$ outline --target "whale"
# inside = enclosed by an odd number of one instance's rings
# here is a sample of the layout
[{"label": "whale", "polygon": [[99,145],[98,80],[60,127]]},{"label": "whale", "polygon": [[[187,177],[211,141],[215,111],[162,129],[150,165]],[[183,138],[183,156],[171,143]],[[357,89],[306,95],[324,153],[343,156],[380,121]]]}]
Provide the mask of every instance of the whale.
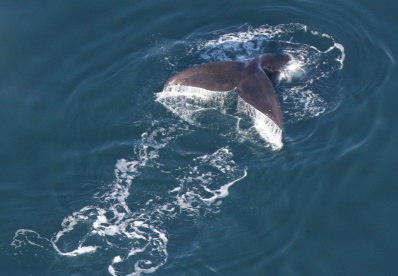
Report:
[{"label": "whale", "polygon": [[209,63],[197,66],[184,70],[169,78],[165,83],[164,87],[181,86],[195,87],[216,92],[228,92],[236,89],[240,98],[272,120],[282,131],[283,127],[283,112],[272,82],[290,60],[290,56],[283,53],[265,53],[251,60],[245,61],[229,61]]}]

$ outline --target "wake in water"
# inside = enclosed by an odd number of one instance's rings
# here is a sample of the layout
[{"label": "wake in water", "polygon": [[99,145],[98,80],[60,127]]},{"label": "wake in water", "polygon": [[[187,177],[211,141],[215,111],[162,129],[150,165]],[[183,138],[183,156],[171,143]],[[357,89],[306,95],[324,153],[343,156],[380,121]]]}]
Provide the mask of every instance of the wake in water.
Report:
[{"label": "wake in water", "polygon": [[[206,127],[217,126],[221,133],[239,141],[253,140],[257,133],[275,149],[281,147],[279,134],[273,132],[267,122],[241,101],[235,92],[218,94],[190,91],[180,92],[170,90],[157,94],[157,100],[186,122],[165,123],[160,120],[147,122],[150,126],[134,144],[133,157],[117,160],[115,167],[115,180],[91,199],[89,204],[65,217],[58,232],[47,238],[30,229],[21,229],[16,232],[12,243],[17,255],[32,252],[39,248],[65,258],[73,258],[81,266],[97,265],[85,261],[84,256],[94,256],[99,265],[106,264],[106,270],[112,275],[137,275],[154,272],[168,261],[168,245],[172,230],[171,225],[199,220],[208,214],[215,214],[221,209],[223,199],[228,195],[230,187],[247,175],[246,166],[234,162],[232,148],[226,145],[209,154],[193,154],[185,152],[176,157],[185,161],[171,162],[169,148],[175,139],[192,131],[190,124]],[[280,94],[286,122],[290,123],[318,116],[326,111],[331,102],[326,91],[319,91],[319,83],[333,72],[341,69],[344,63],[344,48],[328,35],[306,30],[306,26],[299,24],[257,27],[243,26],[237,30],[227,30],[202,36],[187,45],[187,52],[200,64],[218,61],[250,59],[265,52],[282,50],[292,56],[293,60],[282,74],[277,89]],[[176,72],[197,64],[178,64],[168,55],[167,62]],[[162,185],[155,185],[153,179],[145,180],[154,174],[161,180]]]},{"label": "wake in water", "polygon": [[[167,146],[169,142],[190,131],[185,123],[180,122],[166,127],[157,125],[142,134],[142,138],[134,149],[134,158],[118,160],[115,167],[115,174],[116,180],[110,185],[109,190],[102,195],[94,198],[93,203],[88,205],[66,217],[61,224],[61,230],[50,238],[44,238],[33,230],[21,229],[16,232],[12,244],[16,250],[24,250],[28,247],[40,247],[63,256],[72,257],[78,257],[89,253],[94,254],[104,263],[108,263],[108,272],[112,275],[136,275],[153,272],[166,263],[168,256],[167,246],[168,242],[167,224],[175,220],[191,221],[200,215],[217,212],[220,207],[223,198],[227,196],[229,187],[246,176],[246,169],[233,161],[231,151],[227,147],[221,148],[213,153],[195,157],[185,166],[169,170],[168,158],[161,157],[161,149]],[[148,195],[144,189],[141,193],[133,188],[138,175],[150,175],[152,170],[167,176],[172,176],[176,181],[163,187],[157,191]],[[130,190],[136,191],[134,195],[130,195]]]}]

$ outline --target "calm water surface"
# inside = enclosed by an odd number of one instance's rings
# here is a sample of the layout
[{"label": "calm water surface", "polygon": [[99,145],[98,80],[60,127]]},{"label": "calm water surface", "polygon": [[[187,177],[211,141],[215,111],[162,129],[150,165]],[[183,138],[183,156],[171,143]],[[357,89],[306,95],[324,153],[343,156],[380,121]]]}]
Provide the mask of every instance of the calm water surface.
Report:
[{"label": "calm water surface", "polygon": [[[0,275],[138,275],[148,273],[159,275],[393,275],[397,273],[398,239],[397,132],[398,40],[396,35],[398,3],[391,1],[117,1],[6,1],[0,3],[0,221]],[[259,137],[249,118],[232,113],[219,112],[219,106],[230,108],[227,101],[216,99],[198,103],[172,96],[166,102],[158,99],[168,76],[195,65],[222,60],[247,60],[270,50],[289,53],[295,62],[274,82],[285,116],[283,147],[278,150]]]}]

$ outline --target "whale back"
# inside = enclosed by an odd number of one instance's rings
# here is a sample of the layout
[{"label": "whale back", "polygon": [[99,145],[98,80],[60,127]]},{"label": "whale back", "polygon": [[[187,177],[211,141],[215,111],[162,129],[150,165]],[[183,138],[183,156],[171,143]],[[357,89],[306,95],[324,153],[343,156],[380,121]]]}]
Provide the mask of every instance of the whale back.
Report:
[{"label": "whale back", "polygon": [[284,54],[276,54],[268,53],[260,56],[255,59],[255,61],[260,63],[261,67],[268,77],[271,77],[280,72],[286,65],[289,62],[290,58],[288,55]]}]

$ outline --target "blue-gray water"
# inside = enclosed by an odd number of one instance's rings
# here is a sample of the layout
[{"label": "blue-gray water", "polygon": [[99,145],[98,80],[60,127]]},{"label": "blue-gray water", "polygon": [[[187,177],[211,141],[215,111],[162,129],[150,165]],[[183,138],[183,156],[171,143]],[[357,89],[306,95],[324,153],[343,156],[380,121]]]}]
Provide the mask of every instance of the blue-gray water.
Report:
[{"label": "blue-gray water", "polygon": [[[398,271],[398,190],[397,71],[398,45],[398,3],[394,1],[257,1],[43,1],[39,2],[6,0],[0,3],[0,266],[0,275],[120,275],[152,273],[156,275],[396,275]],[[285,124],[282,149],[274,150],[248,128],[236,129],[234,117],[210,110],[198,121],[181,120],[192,113],[173,113],[157,101],[156,93],[162,91],[165,80],[173,74],[194,65],[221,60],[249,59],[268,51],[285,51],[296,59],[296,71],[274,83],[285,115]]]}]

